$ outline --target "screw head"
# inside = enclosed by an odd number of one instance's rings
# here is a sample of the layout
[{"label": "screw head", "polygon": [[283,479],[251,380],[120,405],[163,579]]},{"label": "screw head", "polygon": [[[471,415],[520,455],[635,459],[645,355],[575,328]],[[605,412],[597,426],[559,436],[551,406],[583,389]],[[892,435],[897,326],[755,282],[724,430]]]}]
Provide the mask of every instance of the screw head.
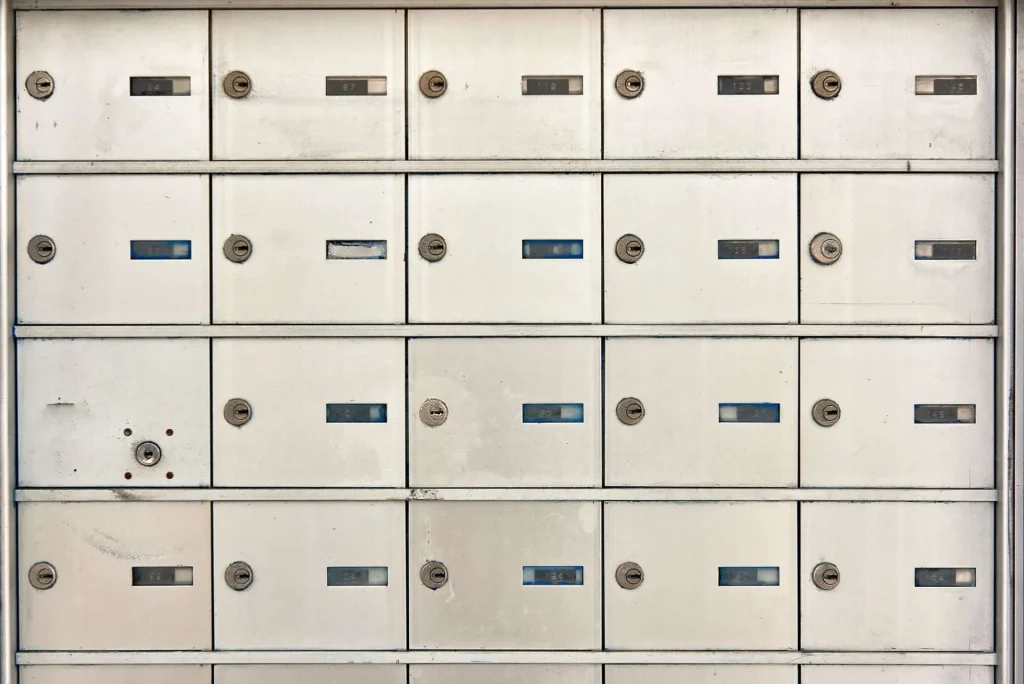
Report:
[{"label": "screw head", "polygon": [[227,74],[223,82],[223,87],[226,94],[230,97],[236,99],[244,98],[250,94],[252,85],[252,81],[246,73],[241,71],[233,71]]},{"label": "screw head", "polygon": [[839,94],[842,87],[842,83],[840,77],[835,72],[828,70],[824,70],[815,74],[812,79],[811,84],[812,90],[817,97],[828,100],[835,99]]},{"label": "screw head", "polygon": [[249,239],[242,235],[233,234],[228,237],[223,246],[223,255],[230,261],[237,263],[243,263],[248,260],[251,256],[253,249],[252,243]]},{"label": "screw head", "polygon": [[27,252],[31,260],[39,264],[44,264],[48,263],[54,259],[56,252],[55,242],[50,237],[43,235],[37,235],[30,239],[28,245]]},{"label": "screw head", "polygon": [[228,565],[224,574],[224,578],[227,585],[234,590],[239,591],[246,589],[251,585],[254,579],[254,574],[251,566],[247,563],[243,561],[235,561]]},{"label": "screw head", "polygon": [[46,100],[53,94],[55,87],[55,82],[51,75],[45,71],[34,71],[27,77],[25,85],[27,90],[31,97],[38,100]]},{"label": "screw head", "polygon": [[445,239],[441,235],[434,233],[430,233],[423,236],[420,240],[418,246],[418,252],[423,259],[429,262],[437,262],[444,258],[446,254],[447,248]]},{"label": "screw head", "polygon": [[150,467],[157,465],[162,457],[162,452],[160,447],[154,442],[148,440],[137,445],[135,452],[135,459],[141,466]]},{"label": "screw head", "polygon": [[447,82],[446,77],[440,72],[435,70],[431,70],[423,73],[419,80],[419,87],[423,95],[429,98],[437,98],[442,96],[447,90]]},{"label": "screw head", "polygon": [[232,398],[227,401],[223,410],[223,417],[230,425],[239,426],[244,425],[250,421],[252,417],[252,408],[250,404],[247,400],[240,398]]},{"label": "screw head", "polygon": [[637,263],[643,255],[645,250],[643,241],[638,236],[631,234],[626,234],[619,238],[615,246],[615,252],[618,259],[623,262],[629,264]]},{"label": "screw head", "polygon": [[809,245],[809,253],[813,261],[822,265],[830,265],[838,261],[842,254],[843,249],[840,239],[832,233],[821,232],[814,236]]},{"label": "screw head", "polygon": [[47,590],[53,587],[57,580],[57,573],[55,568],[51,563],[45,562],[37,562],[30,567],[28,577],[31,586],[39,590]]},{"label": "screw head", "polygon": [[624,589],[631,590],[637,589],[644,582],[644,574],[640,565],[634,562],[626,562],[619,565],[615,573],[615,578],[620,587]]},{"label": "screw head", "polygon": [[828,562],[822,562],[815,566],[812,572],[812,580],[816,587],[822,590],[829,591],[836,588],[840,582],[841,577],[837,566]]},{"label": "screw head", "polygon": [[421,422],[430,427],[438,427],[446,422],[448,414],[448,409],[446,405],[442,400],[434,398],[429,398],[422,403],[419,411],[419,415]]},{"label": "screw head", "polygon": [[624,98],[631,99],[638,97],[643,92],[645,81],[641,73],[634,70],[624,70],[618,74],[615,80],[615,88],[617,93]]},{"label": "screw head", "polygon": [[436,590],[447,584],[449,578],[449,574],[445,565],[438,561],[429,561],[421,567],[420,574],[421,582],[428,588],[432,590]]},{"label": "screw head", "polygon": [[812,418],[814,422],[823,427],[830,427],[836,424],[839,420],[841,416],[841,410],[837,402],[830,399],[823,399],[816,401],[812,408]]},{"label": "screw head", "polygon": [[642,403],[638,398],[628,397],[619,401],[616,407],[616,415],[619,421],[626,425],[636,425],[645,417],[645,409]]}]

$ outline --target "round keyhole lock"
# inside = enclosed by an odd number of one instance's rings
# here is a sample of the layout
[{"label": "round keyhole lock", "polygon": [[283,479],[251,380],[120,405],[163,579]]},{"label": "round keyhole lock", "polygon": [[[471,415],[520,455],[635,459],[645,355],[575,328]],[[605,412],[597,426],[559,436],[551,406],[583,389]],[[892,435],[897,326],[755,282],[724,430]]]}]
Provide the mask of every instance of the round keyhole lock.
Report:
[{"label": "round keyhole lock", "polygon": [[420,578],[422,583],[428,588],[432,590],[436,590],[447,584],[449,577],[448,571],[445,565],[438,561],[429,561],[422,566],[420,572]]},{"label": "round keyhole lock", "polygon": [[237,263],[243,263],[249,259],[252,253],[252,244],[250,240],[244,236],[240,235],[231,235],[225,242],[223,248],[223,253],[228,260]]},{"label": "round keyhole lock", "polygon": [[839,420],[841,416],[841,411],[839,405],[834,401],[830,399],[821,399],[814,404],[812,408],[812,419],[819,425],[825,427],[830,427],[836,424]]},{"label": "round keyhole lock", "polygon": [[616,415],[619,421],[626,425],[635,425],[641,421],[645,415],[645,410],[643,404],[639,399],[628,397],[619,401],[616,407]]},{"label": "round keyhole lock", "polygon": [[234,590],[241,591],[247,588],[252,584],[254,577],[253,571],[251,567],[248,563],[241,561],[235,561],[228,565],[224,574],[224,578],[227,585]]},{"label": "round keyhole lock", "polygon": [[615,82],[615,88],[618,94],[623,97],[629,99],[638,97],[643,91],[645,83],[643,77],[638,71],[632,70],[624,70],[617,75]]},{"label": "round keyhole lock", "polygon": [[419,241],[418,250],[421,257],[429,262],[435,262],[439,261],[445,257],[447,249],[445,238],[437,234],[432,233],[423,236]]},{"label": "round keyhole lock", "polygon": [[239,398],[234,398],[227,401],[224,407],[223,415],[227,423],[236,426],[240,426],[244,425],[250,421],[252,416],[252,407],[246,400]]},{"label": "round keyhole lock", "polygon": [[231,71],[224,79],[223,86],[225,93],[230,97],[236,99],[244,98],[250,94],[252,85],[251,79],[245,72],[239,71]]},{"label": "round keyhole lock", "polygon": [[431,398],[424,401],[419,410],[419,416],[421,421],[426,425],[430,427],[436,427],[442,425],[446,421],[448,414],[448,409],[445,403],[439,399]]},{"label": "round keyhole lock", "polygon": [[28,256],[35,262],[39,264],[45,264],[51,262],[55,256],[56,252],[55,242],[50,237],[42,235],[38,235],[30,239],[28,246]]},{"label": "round keyhole lock", "polygon": [[842,253],[842,244],[838,237],[833,234],[823,232],[814,236],[809,246],[809,250],[812,260],[821,265],[830,265],[838,261]]},{"label": "round keyhole lock", "polygon": [[55,567],[51,564],[47,562],[37,562],[30,567],[28,576],[31,586],[40,590],[46,590],[52,588],[55,584],[57,580],[57,573]]},{"label": "round keyhole lock", "polygon": [[618,259],[623,262],[629,264],[636,263],[643,255],[645,250],[643,241],[637,235],[627,234],[619,238],[615,247],[615,252]]},{"label": "round keyhole lock", "polygon": [[828,562],[823,562],[815,566],[812,572],[812,580],[817,588],[828,591],[837,587],[840,581],[840,573],[836,565]]},{"label": "round keyhole lock", "polygon": [[143,466],[150,467],[154,466],[161,460],[162,454],[161,448],[155,442],[147,441],[139,444],[135,450],[135,458],[138,463]]},{"label": "round keyhole lock", "polygon": [[624,589],[631,590],[638,588],[644,582],[644,574],[641,566],[633,562],[625,562],[618,566],[615,573],[616,582]]},{"label": "round keyhole lock", "polygon": [[432,70],[424,73],[420,78],[419,83],[419,87],[423,95],[429,98],[437,98],[441,96],[446,92],[447,86],[447,81],[445,76],[440,71]]},{"label": "round keyhole lock", "polygon": [[840,78],[834,71],[824,70],[814,75],[811,82],[812,90],[817,97],[828,100],[836,98],[839,94],[842,87],[842,83]]},{"label": "round keyhole lock", "polygon": [[26,81],[26,88],[31,97],[38,100],[46,100],[53,94],[55,86],[54,80],[48,72],[44,71],[34,71],[28,77]]}]

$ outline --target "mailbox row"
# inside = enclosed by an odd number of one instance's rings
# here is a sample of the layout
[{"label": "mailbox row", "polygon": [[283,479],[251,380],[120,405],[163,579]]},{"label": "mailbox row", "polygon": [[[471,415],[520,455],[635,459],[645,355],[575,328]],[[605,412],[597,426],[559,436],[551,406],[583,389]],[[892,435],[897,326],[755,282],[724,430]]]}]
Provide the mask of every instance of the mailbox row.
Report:
[{"label": "mailbox row", "polygon": [[20,160],[389,159],[756,158],[851,158],[993,159],[995,143],[995,9],[839,10],[753,9],[599,10],[595,9],[303,11],[21,12],[17,14],[17,152]]},{"label": "mailbox row", "polygon": [[22,503],[19,509],[20,641],[22,650],[496,649],[659,650],[992,651],[994,622],[993,503],[597,502],[262,502]]},{"label": "mailbox row", "polygon": [[875,684],[993,684],[993,667],[980,666],[773,665],[613,665],[471,664],[449,665],[404,665],[236,665],[30,666],[21,668],[21,681],[25,684],[212,684],[277,684],[286,681],[298,684],[516,684],[712,684],[861,684],[867,680]]},{"label": "mailbox row", "polygon": [[994,484],[994,349],[989,339],[601,338],[362,338],[200,339],[31,339],[18,341],[18,484],[28,487],[158,486],[199,487],[403,487],[540,487],[681,486],[993,488]]},{"label": "mailbox row", "polygon": [[384,323],[854,323],[985,324],[994,321],[994,178],[990,175],[673,174],[451,175],[28,176],[17,179],[18,321],[25,324]]}]

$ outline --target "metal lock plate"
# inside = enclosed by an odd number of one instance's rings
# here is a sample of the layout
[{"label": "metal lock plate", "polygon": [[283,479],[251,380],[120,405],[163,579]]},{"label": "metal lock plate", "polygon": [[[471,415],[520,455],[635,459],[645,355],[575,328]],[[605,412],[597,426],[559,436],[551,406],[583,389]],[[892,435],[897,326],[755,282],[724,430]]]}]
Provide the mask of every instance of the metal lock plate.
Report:
[{"label": "metal lock plate", "polygon": [[449,577],[448,571],[445,565],[438,561],[429,561],[422,566],[420,572],[420,578],[422,583],[428,588],[432,590],[436,590],[447,584]]},{"label": "metal lock plate", "polygon": [[55,257],[56,251],[55,243],[50,237],[43,235],[37,235],[30,239],[27,250],[30,258],[35,262],[41,264],[49,263]]},{"label": "metal lock plate", "polygon": [[419,80],[419,88],[423,95],[429,98],[437,98],[441,96],[446,92],[447,86],[447,81],[444,75],[440,71],[432,70],[424,73]]},{"label": "metal lock plate", "polygon": [[840,574],[836,565],[826,562],[817,564],[812,572],[812,580],[817,588],[827,591],[834,589],[840,583]]},{"label": "metal lock plate", "polygon": [[638,71],[632,70],[624,70],[617,75],[615,82],[615,88],[618,94],[624,98],[629,99],[638,97],[643,91],[645,83],[643,76]]},{"label": "metal lock plate", "polygon": [[812,90],[817,97],[828,100],[836,98],[839,94],[842,87],[842,83],[840,78],[835,72],[828,70],[823,70],[814,75],[811,84]]},{"label": "metal lock plate", "polygon": [[246,589],[252,584],[254,577],[253,571],[251,567],[248,563],[241,561],[235,561],[227,567],[224,574],[224,578],[227,585],[234,590],[239,591]]},{"label": "metal lock plate", "polygon": [[619,401],[616,407],[616,415],[620,422],[626,425],[635,425],[641,421],[645,415],[645,408],[640,400],[632,397],[628,397]]},{"label": "metal lock plate", "polygon": [[155,442],[149,441],[141,442],[136,448],[135,453],[135,460],[141,465],[148,467],[154,466],[161,460],[162,454],[161,448]]},{"label": "metal lock plate", "polygon": [[628,590],[632,590],[641,586],[644,580],[644,574],[642,568],[637,563],[631,562],[625,562],[618,566],[615,573],[615,577],[616,581],[621,588]]},{"label": "metal lock plate", "polygon": [[250,258],[253,248],[250,240],[244,236],[235,234],[228,237],[223,246],[223,253],[228,260],[237,263],[242,263],[246,261]]},{"label": "metal lock plate", "polygon": [[433,232],[422,237],[419,242],[418,249],[420,256],[425,260],[429,262],[435,262],[439,261],[445,257],[447,249],[445,239],[441,236]]},{"label": "metal lock plate", "polygon": [[841,411],[839,405],[834,401],[830,399],[822,399],[815,402],[812,408],[812,417],[815,423],[824,427],[830,427],[836,424],[839,420],[841,416]]},{"label": "metal lock plate", "polygon": [[239,398],[232,398],[226,402],[223,412],[224,419],[230,424],[236,426],[240,426],[244,425],[250,421],[252,416],[252,407],[246,400]]},{"label": "metal lock plate", "polygon": [[426,425],[430,427],[436,427],[441,425],[446,421],[448,414],[448,409],[445,403],[439,399],[431,398],[424,401],[419,410],[419,416],[421,421]]},{"label": "metal lock plate", "polygon": [[28,577],[31,586],[39,590],[46,590],[52,588],[55,584],[57,580],[57,574],[54,566],[47,562],[37,562],[30,567]]},{"label": "metal lock plate", "polygon": [[830,265],[838,261],[842,254],[842,244],[838,237],[833,234],[823,232],[814,236],[809,246],[809,251],[812,259],[817,263],[823,265]]},{"label": "metal lock plate", "polygon": [[35,71],[30,74],[26,80],[26,88],[31,97],[38,100],[47,100],[53,93],[55,88],[55,84],[53,79],[49,73],[45,71]]},{"label": "metal lock plate", "polygon": [[622,262],[630,264],[637,262],[643,255],[645,250],[643,242],[637,235],[627,234],[619,238],[616,244],[615,251],[617,258]]},{"label": "metal lock plate", "polygon": [[250,94],[252,86],[251,78],[245,72],[239,71],[233,71],[227,74],[223,82],[224,92],[230,97],[236,99],[244,98]]}]

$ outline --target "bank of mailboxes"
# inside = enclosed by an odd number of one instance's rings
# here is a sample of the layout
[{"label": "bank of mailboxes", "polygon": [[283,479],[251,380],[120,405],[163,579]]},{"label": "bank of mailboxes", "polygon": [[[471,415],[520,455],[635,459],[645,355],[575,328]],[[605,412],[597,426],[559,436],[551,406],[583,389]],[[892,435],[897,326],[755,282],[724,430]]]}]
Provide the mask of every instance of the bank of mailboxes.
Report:
[{"label": "bank of mailboxes", "polygon": [[533,158],[850,158],[993,159],[995,139],[995,9],[849,10],[735,9],[597,10],[593,9],[301,11],[19,12],[17,18],[17,154],[22,160],[385,159]]},{"label": "bank of mailboxes", "polygon": [[994,563],[993,506],[989,503],[878,503],[706,502],[698,503],[447,501],[307,502],[124,502],[108,503],[24,503],[19,514],[21,645],[24,650],[103,650],[400,649],[721,650],[989,651],[993,648]]},{"label": "bank of mailboxes", "polygon": [[27,324],[394,323],[859,323],[982,324],[994,321],[994,177],[990,175],[648,174],[439,175],[195,176],[30,176],[18,178],[18,321]]}]

